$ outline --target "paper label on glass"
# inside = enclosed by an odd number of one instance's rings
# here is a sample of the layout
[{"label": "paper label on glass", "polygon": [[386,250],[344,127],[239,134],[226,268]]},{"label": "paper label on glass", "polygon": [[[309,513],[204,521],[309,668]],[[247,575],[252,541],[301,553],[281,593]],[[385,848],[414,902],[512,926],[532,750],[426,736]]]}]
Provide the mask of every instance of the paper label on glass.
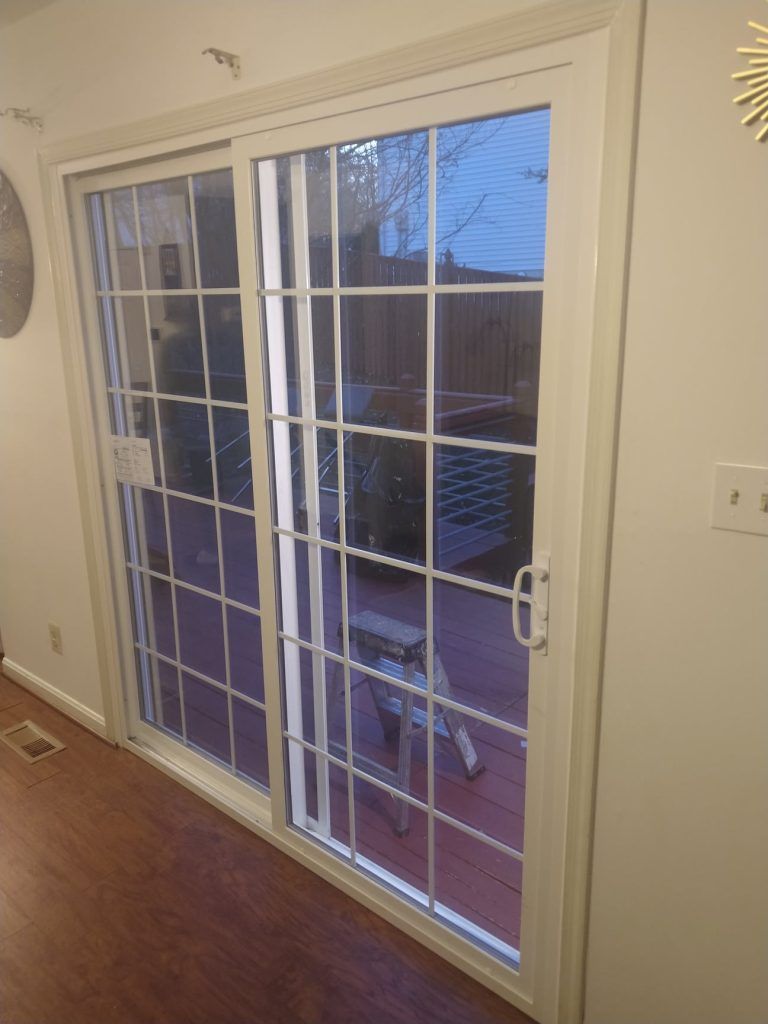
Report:
[{"label": "paper label on glass", "polygon": [[116,477],[119,482],[138,485],[154,485],[155,479],[150,442],[148,438],[129,438],[112,436],[113,455]]}]

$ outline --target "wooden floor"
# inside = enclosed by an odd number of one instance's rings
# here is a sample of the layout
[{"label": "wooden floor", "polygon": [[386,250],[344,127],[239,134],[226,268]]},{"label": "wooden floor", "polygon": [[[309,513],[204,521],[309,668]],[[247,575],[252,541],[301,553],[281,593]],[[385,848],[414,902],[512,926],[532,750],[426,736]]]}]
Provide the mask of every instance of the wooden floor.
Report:
[{"label": "wooden floor", "polygon": [[68,745],[66,750],[31,766],[0,743],[0,1020],[6,1024],[232,1024],[392,1022],[458,1024],[523,1024],[528,1018],[274,848],[126,751],[113,749],[0,676],[0,728],[30,717]]}]

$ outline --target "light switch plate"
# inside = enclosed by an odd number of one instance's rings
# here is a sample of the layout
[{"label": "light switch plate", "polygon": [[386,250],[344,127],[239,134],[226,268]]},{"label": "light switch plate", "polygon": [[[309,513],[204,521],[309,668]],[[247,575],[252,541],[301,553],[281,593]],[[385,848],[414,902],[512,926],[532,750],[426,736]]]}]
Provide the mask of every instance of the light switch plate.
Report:
[{"label": "light switch plate", "polygon": [[713,497],[711,525],[716,528],[768,536],[768,467],[762,467],[726,464],[716,464]]}]

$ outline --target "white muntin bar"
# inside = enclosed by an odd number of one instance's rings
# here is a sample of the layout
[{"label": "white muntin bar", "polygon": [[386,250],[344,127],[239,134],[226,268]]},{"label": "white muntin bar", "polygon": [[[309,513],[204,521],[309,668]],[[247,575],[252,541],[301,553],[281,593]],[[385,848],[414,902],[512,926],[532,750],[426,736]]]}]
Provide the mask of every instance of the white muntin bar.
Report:
[{"label": "white muntin bar", "polygon": [[145,565],[131,561],[128,561],[127,567],[151,577],[159,579],[169,583],[173,582],[177,588],[188,590],[211,599],[220,601],[229,607],[241,610],[259,618],[261,614],[259,609],[216,592],[207,590],[199,586],[180,579],[173,580],[170,576],[157,570],[149,568]]},{"label": "white muntin bar", "polygon": [[[433,589],[434,549],[434,447],[431,439],[434,430],[435,382],[436,303],[434,289],[431,288],[427,297],[426,378],[426,428],[430,438],[426,441],[425,464],[425,540],[426,578],[425,583],[426,645],[427,759],[427,824],[428,912],[434,915],[435,901],[435,765],[434,712],[434,596]],[[436,274],[436,128],[430,128],[428,139],[428,207],[427,266],[428,284],[434,287]]]},{"label": "white muntin bar", "polygon": [[[282,284],[277,168],[274,159],[258,162],[257,172],[263,284],[268,287]],[[288,413],[288,398],[283,304],[280,298],[268,298],[263,300],[271,409]],[[288,423],[274,423],[272,427],[273,468],[275,491],[275,512],[277,525],[287,528],[294,526],[290,436]],[[285,536],[277,538],[283,628],[290,632],[298,632],[297,582],[294,541]],[[292,732],[303,736],[303,718],[301,700],[300,667],[298,652],[283,645],[283,660],[286,721]],[[292,747],[289,752],[291,808],[292,821],[303,827],[306,822],[306,789],[303,753]]]},{"label": "white muntin bar", "polygon": [[[160,661],[174,667],[179,667],[183,672],[224,693],[228,690],[226,684],[186,665],[177,660],[136,642],[133,646],[138,650],[143,651]],[[263,702],[244,693],[234,690],[232,691],[242,701],[262,711],[266,711],[266,706]]]},{"label": "white muntin bar", "polygon": [[425,285],[384,285],[319,287],[269,288],[260,289],[259,294],[263,296],[305,296],[309,295],[322,296],[364,296],[368,295],[407,296],[430,294],[467,294],[481,292],[541,292],[545,289],[543,280],[501,281],[492,283],[438,284],[433,281]]},{"label": "white muntin bar", "polygon": [[[218,467],[214,419],[210,402],[211,398],[211,389],[204,304],[202,294],[198,290],[197,301],[204,380],[205,397],[207,408],[212,479],[214,499],[217,503],[214,511],[220,592],[224,595],[224,565],[221,529],[218,481]],[[231,686],[231,677],[227,605],[222,600],[221,605],[222,629],[227,699],[227,711],[231,772],[236,774],[236,760],[234,714]],[[193,180],[190,175],[187,179],[191,223],[194,276],[199,287],[202,280],[199,246],[197,219]]]},{"label": "white muntin bar", "polygon": [[[146,271],[138,205],[138,194],[136,186],[132,186],[134,217],[143,299],[146,335],[149,354],[150,377],[152,391],[156,393],[157,387],[154,354],[151,343],[149,306],[146,294]],[[166,478],[163,438],[158,399],[152,398],[156,434],[164,518],[170,577],[174,577],[174,564],[171,539],[168,496],[165,488]],[[177,677],[183,744],[188,744],[182,668],[177,665]],[[180,658],[179,623],[175,584],[170,585],[172,609],[175,652]]]},{"label": "white muntin bar", "polygon": [[134,289],[118,289],[102,288],[96,291],[97,296],[107,295],[115,297],[141,297],[145,295],[151,297],[185,296],[210,295],[239,295],[241,291],[237,288],[201,288],[175,288],[171,290],[155,289],[138,290]]},{"label": "white muntin bar", "polygon": [[[293,267],[296,284],[301,288],[308,288],[310,282],[308,218],[305,156],[300,154],[290,157],[290,179]],[[302,417],[315,418],[315,389],[311,298],[304,296],[295,299],[295,321],[300,400]],[[303,469],[305,503],[308,536],[320,537],[320,497],[318,473],[317,437],[314,427],[305,425],[301,427],[302,442],[301,460]],[[313,545],[307,547],[308,564],[311,636],[314,643],[321,647],[324,634],[322,550]],[[324,661],[321,656],[313,653],[312,666],[315,740],[321,749],[327,749],[326,683]],[[327,765],[317,765],[317,825],[321,835],[330,836],[329,775]]]},{"label": "white muntin bar", "polygon": [[209,399],[188,395],[172,394],[150,390],[142,390],[125,387],[115,387],[111,386],[106,389],[110,394],[118,394],[140,398],[156,398],[162,400],[204,405],[209,405],[213,407],[228,408],[248,412],[248,404],[217,399]]}]

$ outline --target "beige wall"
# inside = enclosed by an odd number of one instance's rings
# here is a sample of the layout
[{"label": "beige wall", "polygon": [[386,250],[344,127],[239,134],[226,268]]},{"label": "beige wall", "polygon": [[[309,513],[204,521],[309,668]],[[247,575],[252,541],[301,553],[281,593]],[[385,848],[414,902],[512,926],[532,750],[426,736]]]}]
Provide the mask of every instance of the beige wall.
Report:
[{"label": "beige wall", "polygon": [[[768,463],[768,347],[764,325],[768,196],[768,150],[738,126],[728,78],[749,19],[762,14],[758,0],[649,0],[641,117],[601,747],[587,1005],[587,1024],[762,1024],[768,1017],[768,889],[764,875],[768,861],[768,539],[711,531],[706,522],[714,461]],[[510,11],[509,1],[390,0],[386,7],[373,0],[259,0],[220,0],[218,4],[172,0],[62,0],[0,32],[0,104],[29,105],[46,116],[45,143],[306,71]],[[98,712],[101,708],[65,394],[34,158],[37,136],[0,119],[0,165],[12,177],[25,205],[36,243],[38,287],[29,323],[17,338],[0,342],[0,625],[8,657]],[[245,73],[239,84],[198,53],[210,44],[242,53]],[[63,627],[65,656],[49,654],[46,631],[49,619]]]},{"label": "beige wall", "polygon": [[768,1016],[768,538],[711,530],[707,522],[715,461],[768,465],[768,334],[766,327],[768,150],[739,125],[729,75],[737,68],[736,46],[750,45],[746,21],[768,15],[768,8],[751,0],[651,0],[647,16],[614,538],[600,756],[587,1019],[590,1024],[761,1024]]}]

